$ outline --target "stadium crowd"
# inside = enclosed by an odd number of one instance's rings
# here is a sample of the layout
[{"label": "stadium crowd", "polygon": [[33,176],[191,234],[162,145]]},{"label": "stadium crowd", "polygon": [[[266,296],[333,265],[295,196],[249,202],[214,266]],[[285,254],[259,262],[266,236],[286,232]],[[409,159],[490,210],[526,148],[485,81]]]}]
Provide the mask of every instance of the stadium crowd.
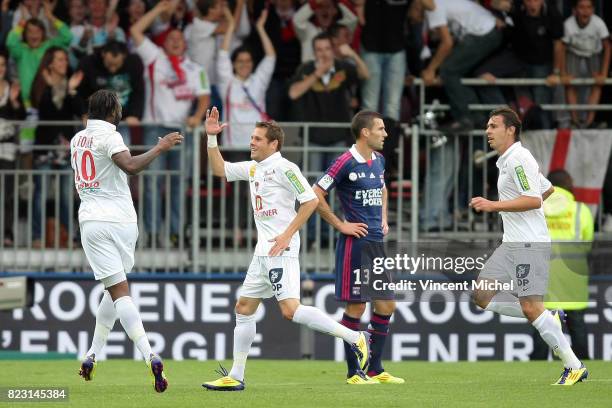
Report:
[{"label": "stadium crowd", "polygon": [[[278,121],[348,122],[358,109],[379,110],[388,120],[390,130],[399,122],[411,122],[418,111],[418,100],[413,83],[416,77],[432,88],[427,97],[450,103],[452,115],[441,127],[456,133],[484,126],[485,116],[467,110],[470,103],[509,104],[522,114],[526,129],[559,127],[594,128],[611,126],[610,112],[545,112],[539,105],[550,103],[595,103],[612,99],[602,84],[609,74],[610,50],[608,26],[612,23],[612,7],[601,0],[317,0],[164,0],[157,2],[138,0],[2,0],[0,71],[0,118],[25,121],[19,128],[0,122],[0,169],[70,169],[70,159],[64,150],[40,149],[36,146],[66,146],[76,127],[37,125],[37,120],[79,120],[85,114],[87,97],[100,88],[116,90],[123,105],[123,121],[118,130],[128,143],[151,145],[158,136],[183,126],[191,128],[200,124],[208,107],[217,106],[230,127],[221,140],[224,145],[247,148],[253,122],[272,118]],[[460,77],[482,77],[493,85],[497,77],[545,78],[547,86],[525,87],[468,87],[461,84]],[[151,176],[145,182],[145,234],[162,228],[161,205],[150,206],[162,186]],[[310,143],[316,146],[345,146],[351,141],[347,130],[319,128],[311,132]],[[35,198],[32,231],[34,246],[41,246],[41,200]],[[171,194],[170,233],[175,238],[180,228],[178,194]],[[69,182],[61,182],[61,224],[69,223]],[[6,208],[5,245],[12,245],[12,219],[17,209]],[[165,161],[156,162],[156,170],[179,168],[179,154],[169,154]],[[323,170],[331,158],[314,154],[308,167],[312,170]],[[568,85],[570,78],[596,78],[595,86],[578,88]],[[34,185],[41,186],[44,176],[35,176]],[[438,220],[440,208],[429,217]],[[10,193],[13,186],[0,186]]]}]

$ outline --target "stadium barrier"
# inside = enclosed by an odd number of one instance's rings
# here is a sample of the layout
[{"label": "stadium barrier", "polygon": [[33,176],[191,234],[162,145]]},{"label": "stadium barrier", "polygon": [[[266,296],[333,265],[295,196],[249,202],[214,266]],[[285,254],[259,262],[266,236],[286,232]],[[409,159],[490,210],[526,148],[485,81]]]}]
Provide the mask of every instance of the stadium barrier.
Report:
[{"label": "stadium barrier", "polygon": [[[532,327],[523,319],[506,317],[477,309],[466,294],[446,291],[433,291],[425,298],[398,302],[385,354],[384,360],[467,361],[499,360],[510,361],[527,361],[533,348]],[[234,304],[242,276],[220,276],[215,279],[205,279],[202,275],[147,275],[137,274],[131,278],[131,294],[139,309],[153,351],[165,358],[175,359],[220,360],[231,358],[233,332]],[[96,311],[103,287],[87,275],[45,274],[38,274],[35,278],[35,304],[32,308],[0,313],[1,360],[3,353],[40,353],[41,358],[48,354],[84,355],[90,344]],[[248,358],[294,359],[305,358],[344,361],[342,340],[310,331],[283,319],[273,299],[263,302],[256,313],[257,333]],[[612,360],[612,280],[598,279],[591,283],[589,308],[585,312],[590,357],[595,359]],[[334,300],[334,284],[330,281],[316,279],[311,292],[304,294],[304,300],[323,310],[337,320],[341,319],[344,305]],[[97,358],[140,358],[139,353],[118,323],[108,337],[108,344]],[[367,324],[370,314],[366,309],[362,323]],[[284,341],[277,342],[280,332]]]}]

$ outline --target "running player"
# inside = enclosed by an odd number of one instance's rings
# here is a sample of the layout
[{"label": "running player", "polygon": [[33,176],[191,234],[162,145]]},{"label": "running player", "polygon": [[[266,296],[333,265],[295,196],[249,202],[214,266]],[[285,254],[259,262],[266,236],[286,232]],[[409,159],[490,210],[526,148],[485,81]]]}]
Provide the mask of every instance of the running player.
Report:
[{"label": "running player", "polygon": [[[318,331],[341,338],[350,344],[350,350],[362,368],[366,366],[369,354],[367,334],[346,328],[317,308],[300,304],[300,268],[298,258],[300,244],[299,229],[316,209],[318,200],[296,165],[282,157],[280,152],[284,139],[284,131],[275,122],[257,122],[251,137],[251,161],[232,163],[224,161],[217,144],[217,136],[228,124],[219,124],[219,111],[214,107],[206,114],[206,125],[208,154],[213,174],[231,181],[244,180],[249,182],[253,211],[258,234],[258,240],[253,258],[247,272],[235,310],[236,314],[236,326],[234,331],[233,364],[231,371],[221,370],[222,378],[202,384],[206,389],[220,391],[237,391],[245,389],[244,374],[247,356],[256,333],[255,313],[262,298],[276,297],[283,317]],[[296,199],[300,204],[297,214],[295,208]]]},{"label": "running player", "polygon": [[503,242],[491,256],[478,277],[479,281],[512,283],[513,291],[478,290],[474,292],[474,301],[483,309],[510,316],[527,318],[548,345],[563,360],[564,370],[554,385],[572,385],[587,378],[588,370],[577,358],[562,331],[560,313],[556,311],[552,313],[544,308],[543,300],[547,287],[551,241],[542,207],[542,181],[537,162],[528,150],[521,146],[520,138],[521,122],[516,113],[509,108],[503,107],[490,112],[486,132],[490,146],[500,154],[496,164],[499,169],[498,188],[499,201],[491,201],[481,197],[472,198],[470,205],[477,211],[500,212],[504,228]]},{"label": "running player", "polygon": [[[372,270],[371,265],[364,265],[363,255],[367,256],[370,260],[374,257],[384,257],[383,237],[388,233],[387,214],[387,191],[384,181],[385,160],[377,150],[382,150],[384,141],[387,136],[382,116],[375,112],[363,111],[356,114],[352,120],[351,131],[357,142],[346,152],[338,157],[313,186],[319,200],[318,211],[323,218],[341,233],[336,248],[336,299],[348,303],[341,323],[345,326],[358,331],[361,317],[364,313],[368,297],[363,291],[360,281],[364,278],[358,275],[359,271]],[[380,298],[372,300],[374,309],[369,326],[371,356],[367,374],[361,371],[357,361],[350,351],[350,345],[345,343],[345,355],[348,367],[347,384],[365,384],[378,383],[399,384],[404,383],[403,379],[393,376],[384,370],[382,363],[382,355],[389,329],[389,322],[395,309],[395,301],[391,299]],[[326,201],[325,196],[336,186],[345,218],[345,221],[335,215]]]},{"label": "running player", "polygon": [[152,353],[139,313],[130,296],[126,274],[130,272],[134,264],[135,245],[138,237],[137,218],[127,180],[126,173],[132,175],[139,173],[161,154],[182,142],[183,136],[177,133],[171,133],[159,139],[158,144],[146,153],[132,157],[116,128],[122,117],[122,109],[117,94],[107,90],[99,90],[89,97],[88,119],[86,128],[75,135],[71,141],[71,164],[75,174],[74,180],[80,199],[79,218],[82,246],[96,279],[104,284],[105,290],[96,314],[96,324],[91,347],[82,362],[79,375],[87,381],[93,380],[96,364],[96,357],[104,346],[117,317],[128,335],[142,354],[151,371],[156,392],[164,392],[168,385],[160,357]]}]

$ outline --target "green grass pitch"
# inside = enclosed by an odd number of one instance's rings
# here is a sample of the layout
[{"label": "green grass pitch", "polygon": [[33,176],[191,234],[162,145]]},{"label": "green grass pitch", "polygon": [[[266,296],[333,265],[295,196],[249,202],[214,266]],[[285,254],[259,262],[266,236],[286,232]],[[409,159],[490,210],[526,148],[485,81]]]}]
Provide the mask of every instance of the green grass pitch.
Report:
[{"label": "green grass pitch", "polygon": [[[12,403],[0,402],[0,406],[31,407],[90,407],[95,408],[118,407],[197,407],[228,408],[284,407],[288,408],[307,407],[323,408],[360,407],[370,408],[393,407],[556,407],[612,407],[612,366],[611,362],[591,361],[587,363],[590,373],[589,380],[571,387],[558,387],[549,385],[560,375],[561,366],[560,362],[518,362],[438,363],[414,362],[386,363],[387,370],[406,379],[405,385],[351,386],[343,383],[344,365],[336,362],[250,360],[247,366],[247,389],[242,392],[214,392],[204,390],[200,384],[205,381],[216,379],[217,362],[179,361],[165,360],[169,389],[163,394],[155,394],[145,364],[137,361],[113,360],[98,362],[95,381],[85,383],[77,374],[80,362],[67,360],[45,361],[0,361],[0,386],[43,387],[69,387],[69,401],[57,403]],[[223,364],[230,368],[231,361]]]}]

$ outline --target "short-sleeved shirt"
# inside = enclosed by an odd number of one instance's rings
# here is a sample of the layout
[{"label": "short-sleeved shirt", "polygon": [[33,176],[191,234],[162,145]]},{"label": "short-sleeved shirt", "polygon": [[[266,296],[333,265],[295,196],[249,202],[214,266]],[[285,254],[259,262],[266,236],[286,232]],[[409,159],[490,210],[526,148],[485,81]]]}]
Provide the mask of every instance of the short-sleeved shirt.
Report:
[{"label": "short-sleeved shirt", "polygon": [[383,192],[385,186],[384,177],[385,162],[383,156],[377,152],[373,152],[369,160],[364,159],[353,144],[349,150],[337,158],[326,171],[317,181],[317,185],[327,193],[336,187],[346,222],[363,223],[368,224],[368,233],[364,239],[374,241],[382,241],[384,236],[382,229]]},{"label": "short-sleeved shirt", "polygon": [[607,39],[610,34],[604,21],[598,15],[593,15],[588,24],[584,27],[579,26],[574,16],[569,17],[564,23],[564,35],[562,40],[567,46],[569,52],[582,57],[589,57],[601,53],[603,49],[602,40]]},{"label": "short-sleeved shirt", "polygon": [[[496,164],[499,170],[499,176],[497,186],[500,201],[506,201],[525,196],[542,198],[542,189],[548,186],[541,176],[537,162],[530,152],[519,142],[516,142],[499,157]],[[503,242],[520,242],[524,243],[537,242],[551,242],[542,206],[536,209],[520,212],[500,212],[502,218],[504,231]]]},{"label": "short-sleeved shirt", "polygon": [[435,10],[426,11],[426,18],[430,29],[434,29],[442,26],[447,26],[455,36],[461,38],[466,35],[482,36],[488,33],[495,28],[496,20],[492,13],[475,2],[468,0],[435,0]]},{"label": "short-sleeved shirt", "polygon": [[137,219],[128,182],[127,175],[114,163],[112,156],[117,153],[129,150],[115,126],[110,123],[100,120],[88,120],[86,128],[75,135],[70,142],[71,150],[71,163],[74,173],[75,185],[81,201],[79,208],[79,222],[90,221],[102,221],[124,223],[136,223]]},{"label": "short-sleeved shirt", "polygon": [[145,37],[143,41],[135,50],[141,58],[145,67],[146,102],[145,107],[144,120],[148,121],[180,123],[184,121],[189,115],[194,98],[210,93],[210,86],[205,69],[185,56],[179,58],[178,65],[184,73],[184,79],[180,79],[169,58],[164,51]]},{"label": "short-sleeved shirt", "polygon": [[[250,193],[255,222],[258,234],[258,241],[254,252],[254,256],[267,256],[274,243],[269,241],[284,232],[296,215],[295,204],[296,200],[301,204],[315,199],[316,195],[299,170],[298,166],[282,157],[280,153],[276,152],[261,162],[250,161],[231,163],[226,161],[224,168],[227,181],[235,181],[242,180],[249,181]],[[295,232],[291,240],[290,245],[281,256],[295,257],[299,256],[300,241],[299,232]]]}]

